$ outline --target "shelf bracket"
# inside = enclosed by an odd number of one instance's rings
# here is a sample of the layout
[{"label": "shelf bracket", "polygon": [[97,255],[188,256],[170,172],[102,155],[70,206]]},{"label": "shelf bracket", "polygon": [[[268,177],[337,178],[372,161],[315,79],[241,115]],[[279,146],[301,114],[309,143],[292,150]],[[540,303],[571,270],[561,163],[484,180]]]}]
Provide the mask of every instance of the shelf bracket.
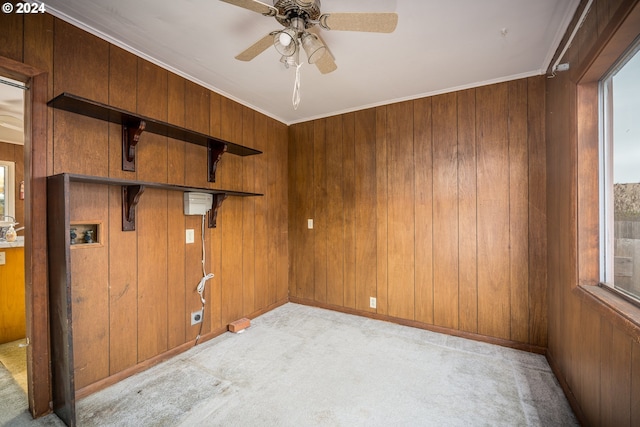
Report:
[{"label": "shelf bracket", "polygon": [[223,201],[227,198],[227,194],[223,193],[219,193],[217,194],[213,194],[213,198],[212,207],[208,212],[208,228],[216,228],[216,222],[217,218],[218,210],[222,204]]},{"label": "shelf bracket", "polygon": [[228,144],[220,141],[214,140],[208,140],[208,182],[215,182],[215,176],[217,165],[220,160],[222,156],[228,149]]},{"label": "shelf bracket", "polygon": [[122,231],[135,231],[135,217],[136,207],[145,188],[143,185],[124,185],[121,187],[122,191]]},{"label": "shelf bracket", "polygon": [[127,171],[135,171],[135,148],[139,141],[140,137],[146,126],[146,122],[143,120],[137,119],[133,119],[130,121],[122,124],[122,170]]}]

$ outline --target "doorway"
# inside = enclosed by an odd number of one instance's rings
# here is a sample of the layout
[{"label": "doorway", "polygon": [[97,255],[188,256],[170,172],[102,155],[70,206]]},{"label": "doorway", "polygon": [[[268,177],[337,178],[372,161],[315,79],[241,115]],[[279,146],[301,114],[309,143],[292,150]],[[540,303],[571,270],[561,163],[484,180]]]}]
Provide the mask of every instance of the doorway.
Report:
[{"label": "doorway", "polygon": [[19,82],[30,88],[24,94],[24,189],[24,224],[26,228],[23,232],[24,240],[24,268],[26,325],[26,336],[28,407],[33,417],[39,417],[50,412],[51,390],[50,371],[49,326],[46,227],[46,191],[48,116],[46,103],[48,95],[48,74],[39,69],[24,63],[0,56],[0,75]]},{"label": "doorway", "polygon": [[24,244],[25,217],[24,200],[24,124],[25,100],[24,91],[28,89],[20,82],[0,75],[0,281],[1,285],[0,290],[0,375],[14,388],[16,393],[21,394],[19,401],[27,402],[27,388],[26,323]]}]

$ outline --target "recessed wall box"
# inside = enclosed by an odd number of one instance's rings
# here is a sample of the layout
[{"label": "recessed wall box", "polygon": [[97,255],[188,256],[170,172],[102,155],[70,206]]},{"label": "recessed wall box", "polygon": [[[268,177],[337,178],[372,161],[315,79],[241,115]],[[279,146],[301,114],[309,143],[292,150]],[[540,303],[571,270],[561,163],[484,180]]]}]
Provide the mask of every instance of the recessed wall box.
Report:
[{"label": "recessed wall box", "polygon": [[189,192],[184,192],[184,215],[205,215],[212,207],[213,198],[212,194],[207,193]]}]

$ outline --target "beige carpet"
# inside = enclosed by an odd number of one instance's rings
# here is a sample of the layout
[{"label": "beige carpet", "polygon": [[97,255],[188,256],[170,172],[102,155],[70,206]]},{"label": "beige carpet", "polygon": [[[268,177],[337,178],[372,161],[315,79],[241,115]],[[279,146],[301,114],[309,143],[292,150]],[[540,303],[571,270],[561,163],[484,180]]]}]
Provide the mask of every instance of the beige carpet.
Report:
[{"label": "beige carpet", "polygon": [[[77,421],[80,426],[400,426],[573,426],[578,424],[555,378],[543,356],[336,312],[289,303],[252,321],[252,326],[240,335],[228,333],[200,345],[170,360],[77,402]],[[52,417],[32,422],[27,425],[54,425]]]}]

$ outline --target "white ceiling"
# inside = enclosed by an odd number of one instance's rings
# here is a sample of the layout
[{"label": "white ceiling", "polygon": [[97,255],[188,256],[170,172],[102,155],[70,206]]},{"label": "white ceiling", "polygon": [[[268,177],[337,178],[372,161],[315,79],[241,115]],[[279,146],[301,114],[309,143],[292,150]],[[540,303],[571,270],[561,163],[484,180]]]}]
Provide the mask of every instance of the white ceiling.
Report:
[{"label": "white ceiling", "polygon": [[276,20],[217,0],[46,0],[46,8],[50,13],[202,85],[287,124],[295,123],[378,105],[544,73],[578,5],[578,0],[322,0],[322,12],[395,12],[399,15],[398,27],[393,34],[358,33],[322,30],[322,35],[339,67],[335,72],[322,76],[314,65],[304,64],[301,69],[301,104],[295,111],[291,102],[295,71],[285,69],[274,47],[270,48],[250,62],[236,61],[234,57],[269,32],[283,27]]}]

